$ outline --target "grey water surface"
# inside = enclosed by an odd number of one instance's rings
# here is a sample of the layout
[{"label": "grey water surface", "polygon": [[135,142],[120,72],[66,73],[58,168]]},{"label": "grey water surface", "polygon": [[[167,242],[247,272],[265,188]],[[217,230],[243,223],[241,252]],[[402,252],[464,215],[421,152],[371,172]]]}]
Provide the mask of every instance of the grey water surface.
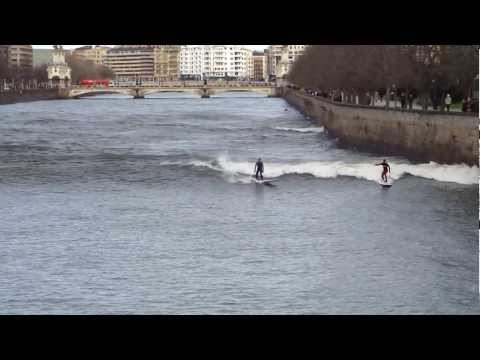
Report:
[{"label": "grey water surface", "polygon": [[[466,185],[404,174],[388,191],[362,176],[323,176],[316,167],[318,163],[371,164],[381,161],[382,156],[342,149],[282,99],[234,93],[203,100],[194,95],[173,94],[138,100],[113,95],[76,100],[46,101],[0,106],[0,314],[479,314],[478,241],[478,185]],[[265,160],[265,177],[275,168],[275,188],[252,183],[249,172],[235,169],[253,168],[257,156]],[[311,173],[297,173],[289,165],[312,166]],[[400,158],[387,158],[393,162],[409,162]]]}]

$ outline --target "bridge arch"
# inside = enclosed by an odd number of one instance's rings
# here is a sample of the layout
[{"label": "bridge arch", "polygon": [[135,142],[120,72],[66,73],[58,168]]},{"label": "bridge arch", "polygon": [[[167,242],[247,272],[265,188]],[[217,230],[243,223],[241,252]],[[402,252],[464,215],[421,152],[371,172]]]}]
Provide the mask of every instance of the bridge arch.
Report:
[{"label": "bridge arch", "polygon": [[275,93],[273,88],[267,87],[261,88],[263,87],[252,87],[248,88],[243,88],[239,89],[233,88],[214,88],[210,89],[210,95],[213,95],[225,93],[240,93],[251,92],[267,96],[273,96]]},{"label": "bridge arch", "polygon": [[135,96],[135,92],[130,89],[101,88],[87,88],[83,89],[74,89],[70,90],[69,95],[69,97],[74,98],[79,98],[87,96],[95,95],[112,94],[120,94],[124,95]]},{"label": "bridge arch", "polygon": [[152,89],[147,89],[140,92],[144,96],[150,95],[158,93],[190,93],[198,95],[202,94],[201,93],[202,89],[198,88],[156,88]]},{"label": "bridge arch", "polygon": [[209,86],[169,86],[147,87],[119,87],[97,88],[90,88],[74,87],[67,90],[67,97],[72,98],[79,98],[83,96],[106,94],[121,94],[131,96],[135,98],[142,98],[147,95],[150,95],[155,93],[172,92],[192,93],[204,97],[208,97],[212,95],[229,92],[253,92],[267,96],[276,96],[276,90],[274,86],[266,86],[234,85],[227,86],[223,85],[211,85]]}]

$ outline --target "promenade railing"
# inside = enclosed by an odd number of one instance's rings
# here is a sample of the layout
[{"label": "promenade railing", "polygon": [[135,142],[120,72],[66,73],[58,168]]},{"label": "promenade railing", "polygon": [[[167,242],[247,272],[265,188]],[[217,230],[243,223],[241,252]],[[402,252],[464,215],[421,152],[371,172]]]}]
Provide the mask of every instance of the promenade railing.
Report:
[{"label": "promenade railing", "polygon": [[478,103],[473,100],[471,102],[468,106],[469,110],[464,110],[461,108],[450,106],[452,107],[447,111],[446,105],[439,104],[436,110],[431,103],[427,103],[426,108],[417,98],[411,102],[411,106],[407,100],[402,107],[400,96],[395,96],[388,101],[388,107],[387,104],[386,95],[382,97],[376,95],[372,95],[368,104],[360,103],[359,97],[351,94],[344,93],[341,91],[336,91],[326,96],[320,92],[303,89],[301,92],[310,97],[327,99],[327,100],[341,104],[354,105],[376,108],[403,111],[422,111],[444,113],[452,112],[455,113],[473,113],[478,114]]},{"label": "promenade railing", "polygon": [[39,81],[35,79],[24,80],[10,79],[0,79],[0,92],[14,92],[22,90],[26,90],[49,89],[56,88],[59,86],[48,81]]}]

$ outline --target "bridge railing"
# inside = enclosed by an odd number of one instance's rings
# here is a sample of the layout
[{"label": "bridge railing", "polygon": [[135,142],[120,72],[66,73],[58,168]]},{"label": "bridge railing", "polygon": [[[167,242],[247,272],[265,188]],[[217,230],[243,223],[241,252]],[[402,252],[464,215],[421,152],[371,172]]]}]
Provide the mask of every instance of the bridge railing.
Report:
[{"label": "bridge railing", "polygon": [[28,90],[49,89],[56,88],[56,85],[49,81],[39,81],[36,79],[0,79],[0,92],[12,92],[22,90]]},{"label": "bridge railing", "polygon": [[111,86],[101,85],[71,85],[70,88],[77,89],[107,89]]},{"label": "bridge railing", "polygon": [[208,87],[222,87],[226,88],[247,87],[271,87],[275,86],[275,83],[267,82],[245,81],[236,81],[214,80],[209,80],[206,84],[202,81],[195,81],[191,80],[189,81],[145,81],[140,83],[136,83],[133,81],[115,82],[109,86],[99,85],[72,85],[71,88],[93,89],[120,88],[147,88],[154,87],[175,88],[196,87],[201,88],[205,86]]}]

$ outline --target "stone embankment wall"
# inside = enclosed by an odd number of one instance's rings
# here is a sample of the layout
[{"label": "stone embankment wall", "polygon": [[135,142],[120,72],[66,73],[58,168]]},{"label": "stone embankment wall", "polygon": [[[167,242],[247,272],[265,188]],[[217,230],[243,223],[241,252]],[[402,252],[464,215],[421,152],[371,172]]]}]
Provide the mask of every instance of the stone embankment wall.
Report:
[{"label": "stone embankment wall", "polygon": [[479,159],[479,120],[477,115],[451,112],[446,113],[419,111],[405,111],[337,103],[323,98],[309,96],[298,91],[288,88],[280,89],[283,98],[289,103],[325,127],[329,135],[339,139],[340,144],[383,154],[404,156],[412,160],[423,161],[433,161],[446,164],[463,163],[470,165],[478,165]]},{"label": "stone embankment wall", "polygon": [[58,89],[36,89],[34,90],[10,91],[0,92],[0,105],[7,104],[11,104],[21,102],[26,102],[42,100],[49,100],[58,98]]}]

